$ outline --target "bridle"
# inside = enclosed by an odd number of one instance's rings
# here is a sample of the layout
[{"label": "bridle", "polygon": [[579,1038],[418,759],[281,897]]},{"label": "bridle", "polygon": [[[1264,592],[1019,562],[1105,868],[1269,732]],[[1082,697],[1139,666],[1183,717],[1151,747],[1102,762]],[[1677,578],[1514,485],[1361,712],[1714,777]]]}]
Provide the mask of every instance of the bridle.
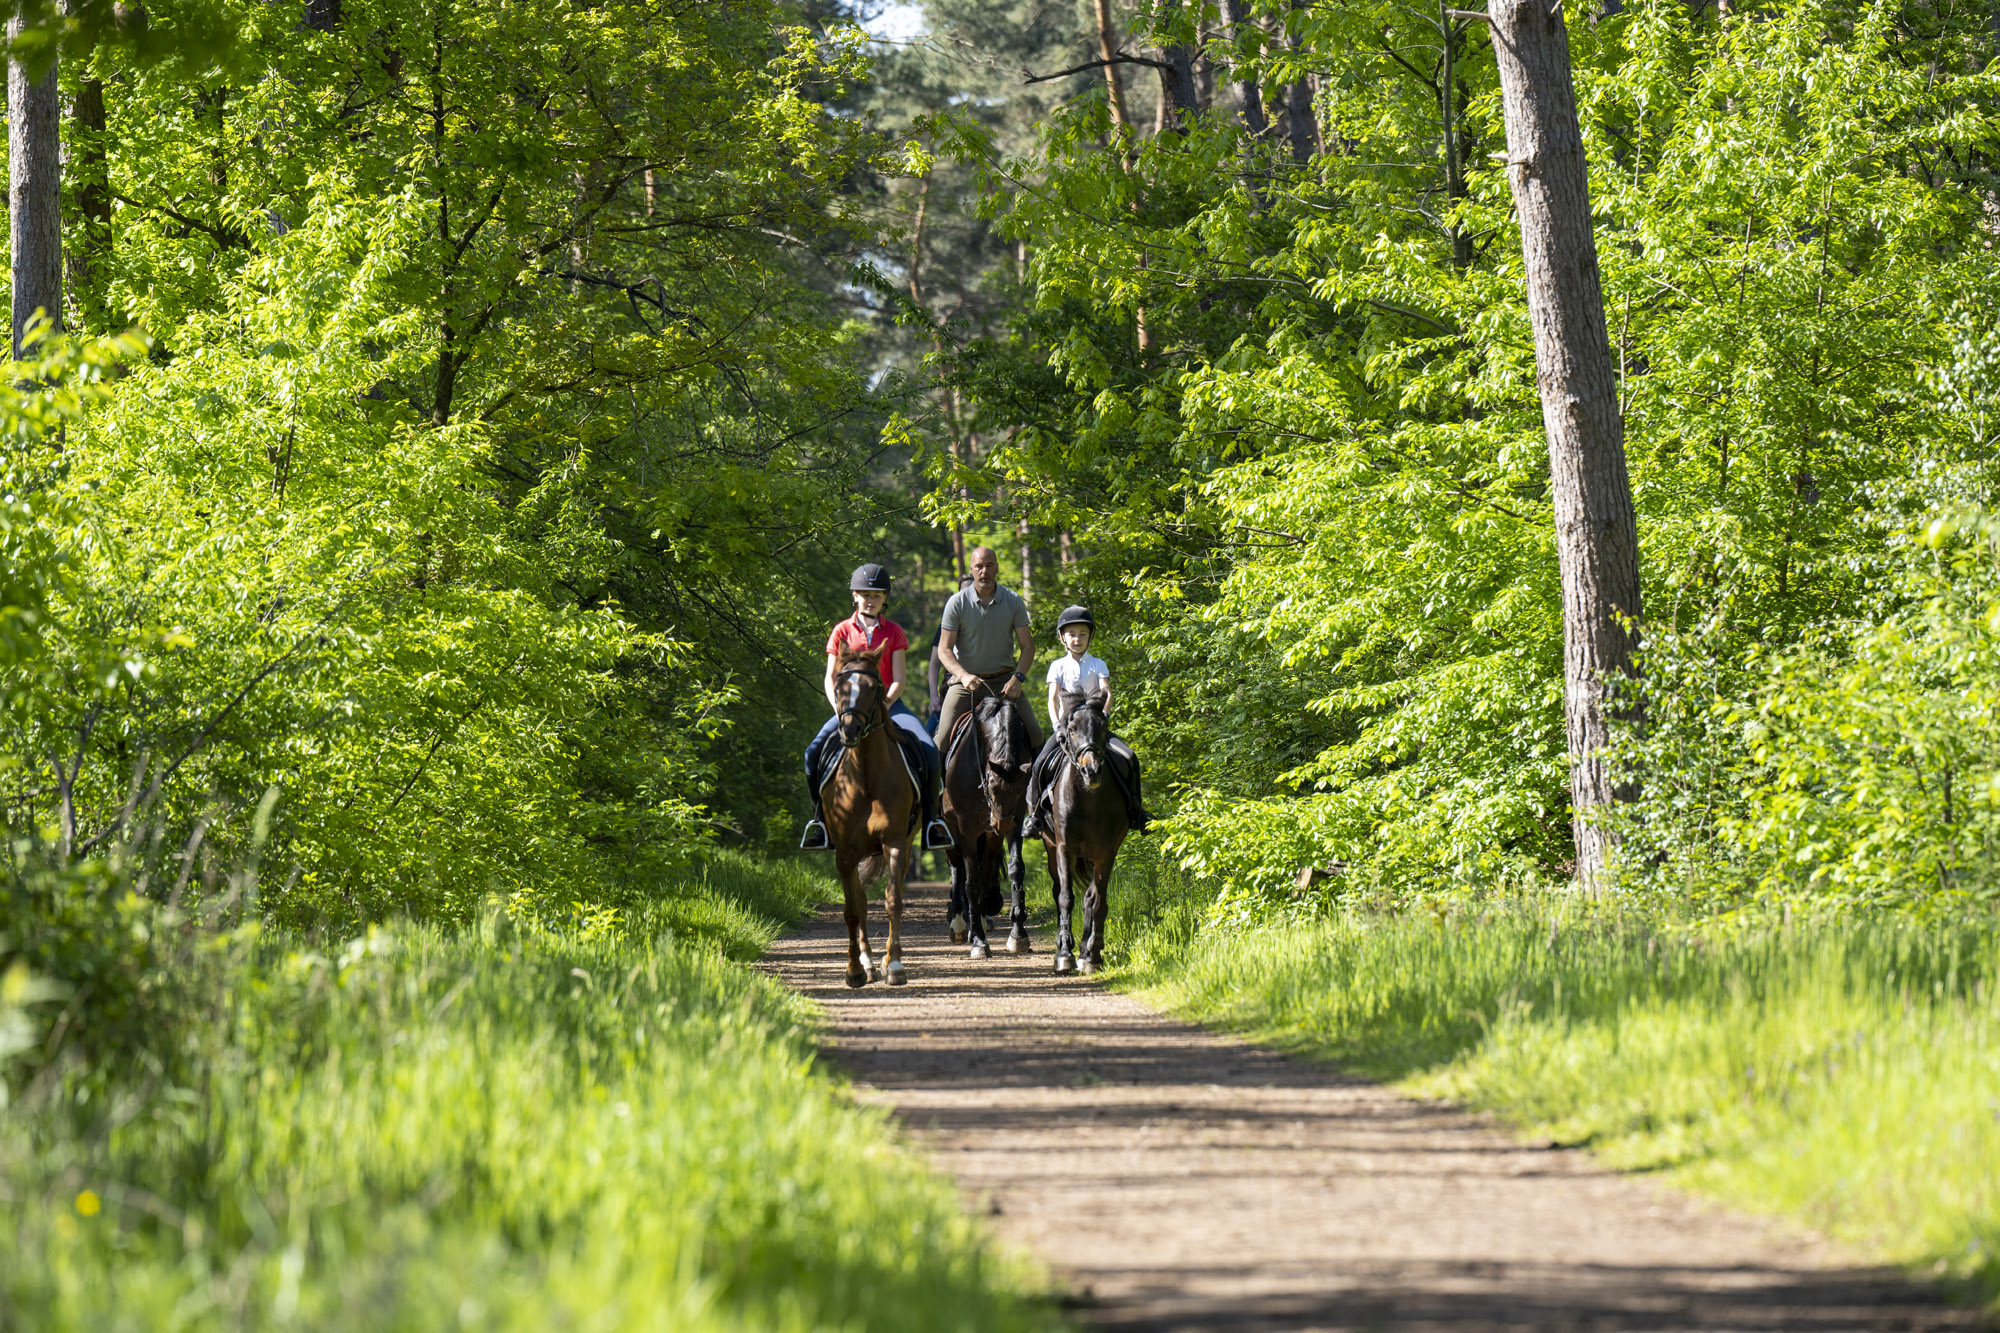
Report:
[{"label": "bridle", "polygon": [[[1108,758],[1105,745],[1096,741],[1079,749],[1070,733],[1069,723],[1074,717],[1074,713],[1071,719],[1065,721],[1064,729],[1064,738],[1065,746],[1069,751],[1070,762],[1077,767],[1080,774],[1084,771],[1080,761],[1086,755],[1095,756],[1099,769],[1108,769]],[[1088,705],[1079,705],[1074,712],[1078,713],[1084,712]]]},{"label": "bridle", "polygon": [[[838,709],[836,714],[842,743],[853,746],[888,725],[888,709],[879,695],[875,703],[874,717],[864,729],[851,736],[845,733],[850,719],[857,716],[856,710],[849,708]],[[851,677],[859,677],[871,680],[880,688],[883,684],[879,673],[862,664],[840,669],[835,676],[837,690]]]}]

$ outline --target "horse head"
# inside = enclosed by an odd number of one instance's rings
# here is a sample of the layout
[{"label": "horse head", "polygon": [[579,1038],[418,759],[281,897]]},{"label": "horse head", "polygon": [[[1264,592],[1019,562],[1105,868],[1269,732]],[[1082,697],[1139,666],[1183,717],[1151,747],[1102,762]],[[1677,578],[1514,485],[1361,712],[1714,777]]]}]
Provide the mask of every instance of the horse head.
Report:
[{"label": "horse head", "polygon": [[835,694],[839,701],[837,711],[837,734],[844,745],[854,747],[869,734],[887,722],[886,689],[881,676],[881,661],[887,646],[870,650],[845,652],[837,661],[835,669]]},{"label": "horse head", "polygon": [[1061,697],[1066,713],[1064,735],[1071,758],[1085,787],[1094,790],[1102,781],[1108,769],[1106,750],[1109,739],[1108,721],[1103,710],[1102,696],[1063,691]]}]

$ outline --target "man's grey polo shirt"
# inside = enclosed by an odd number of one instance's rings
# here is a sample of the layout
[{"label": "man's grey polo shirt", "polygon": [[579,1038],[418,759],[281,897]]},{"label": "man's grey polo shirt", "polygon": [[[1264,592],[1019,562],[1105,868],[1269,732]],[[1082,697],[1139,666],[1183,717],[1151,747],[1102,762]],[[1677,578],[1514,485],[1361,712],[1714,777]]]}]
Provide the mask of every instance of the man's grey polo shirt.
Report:
[{"label": "man's grey polo shirt", "polygon": [[987,676],[1013,667],[1019,652],[1014,629],[1030,626],[1030,617],[1023,599],[1004,587],[997,587],[990,603],[981,606],[973,587],[967,586],[953,595],[945,605],[940,628],[958,633],[953,652],[962,666],[974,675]]}]

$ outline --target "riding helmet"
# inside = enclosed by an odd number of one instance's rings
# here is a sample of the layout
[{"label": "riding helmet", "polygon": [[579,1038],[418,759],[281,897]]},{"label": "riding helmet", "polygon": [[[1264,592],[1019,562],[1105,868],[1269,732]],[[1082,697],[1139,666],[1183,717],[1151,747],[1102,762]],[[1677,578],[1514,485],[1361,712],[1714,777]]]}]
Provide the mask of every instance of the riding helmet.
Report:
[{"label": "riding helmet", "polygon": [[890,576],[881,564],[868,563],[855,569],[850,580],[850,591],[877,591],[886,593],[890,591]]},{"label": "riding helmet", "polygon": [[1068,626],[1080,624],[1089,627],[1094,633],[1095,623],[1090,612],[1086,607],[1074,605],[1067,608],[1059,615],[1055,629],[1058,634]]}]

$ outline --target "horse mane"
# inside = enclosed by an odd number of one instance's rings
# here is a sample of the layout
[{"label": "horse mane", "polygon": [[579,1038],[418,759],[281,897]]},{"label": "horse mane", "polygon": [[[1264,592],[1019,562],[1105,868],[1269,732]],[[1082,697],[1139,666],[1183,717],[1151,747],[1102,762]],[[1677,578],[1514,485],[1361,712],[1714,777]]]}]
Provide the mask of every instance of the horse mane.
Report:
[{"label": "horse mane", "polygon": [[1087,709],[1103,715],[1104,707],[1104,697],[1101,693],[1093,692],[1086,693],[1062,689],[1060,696],[1071,712]]}]

